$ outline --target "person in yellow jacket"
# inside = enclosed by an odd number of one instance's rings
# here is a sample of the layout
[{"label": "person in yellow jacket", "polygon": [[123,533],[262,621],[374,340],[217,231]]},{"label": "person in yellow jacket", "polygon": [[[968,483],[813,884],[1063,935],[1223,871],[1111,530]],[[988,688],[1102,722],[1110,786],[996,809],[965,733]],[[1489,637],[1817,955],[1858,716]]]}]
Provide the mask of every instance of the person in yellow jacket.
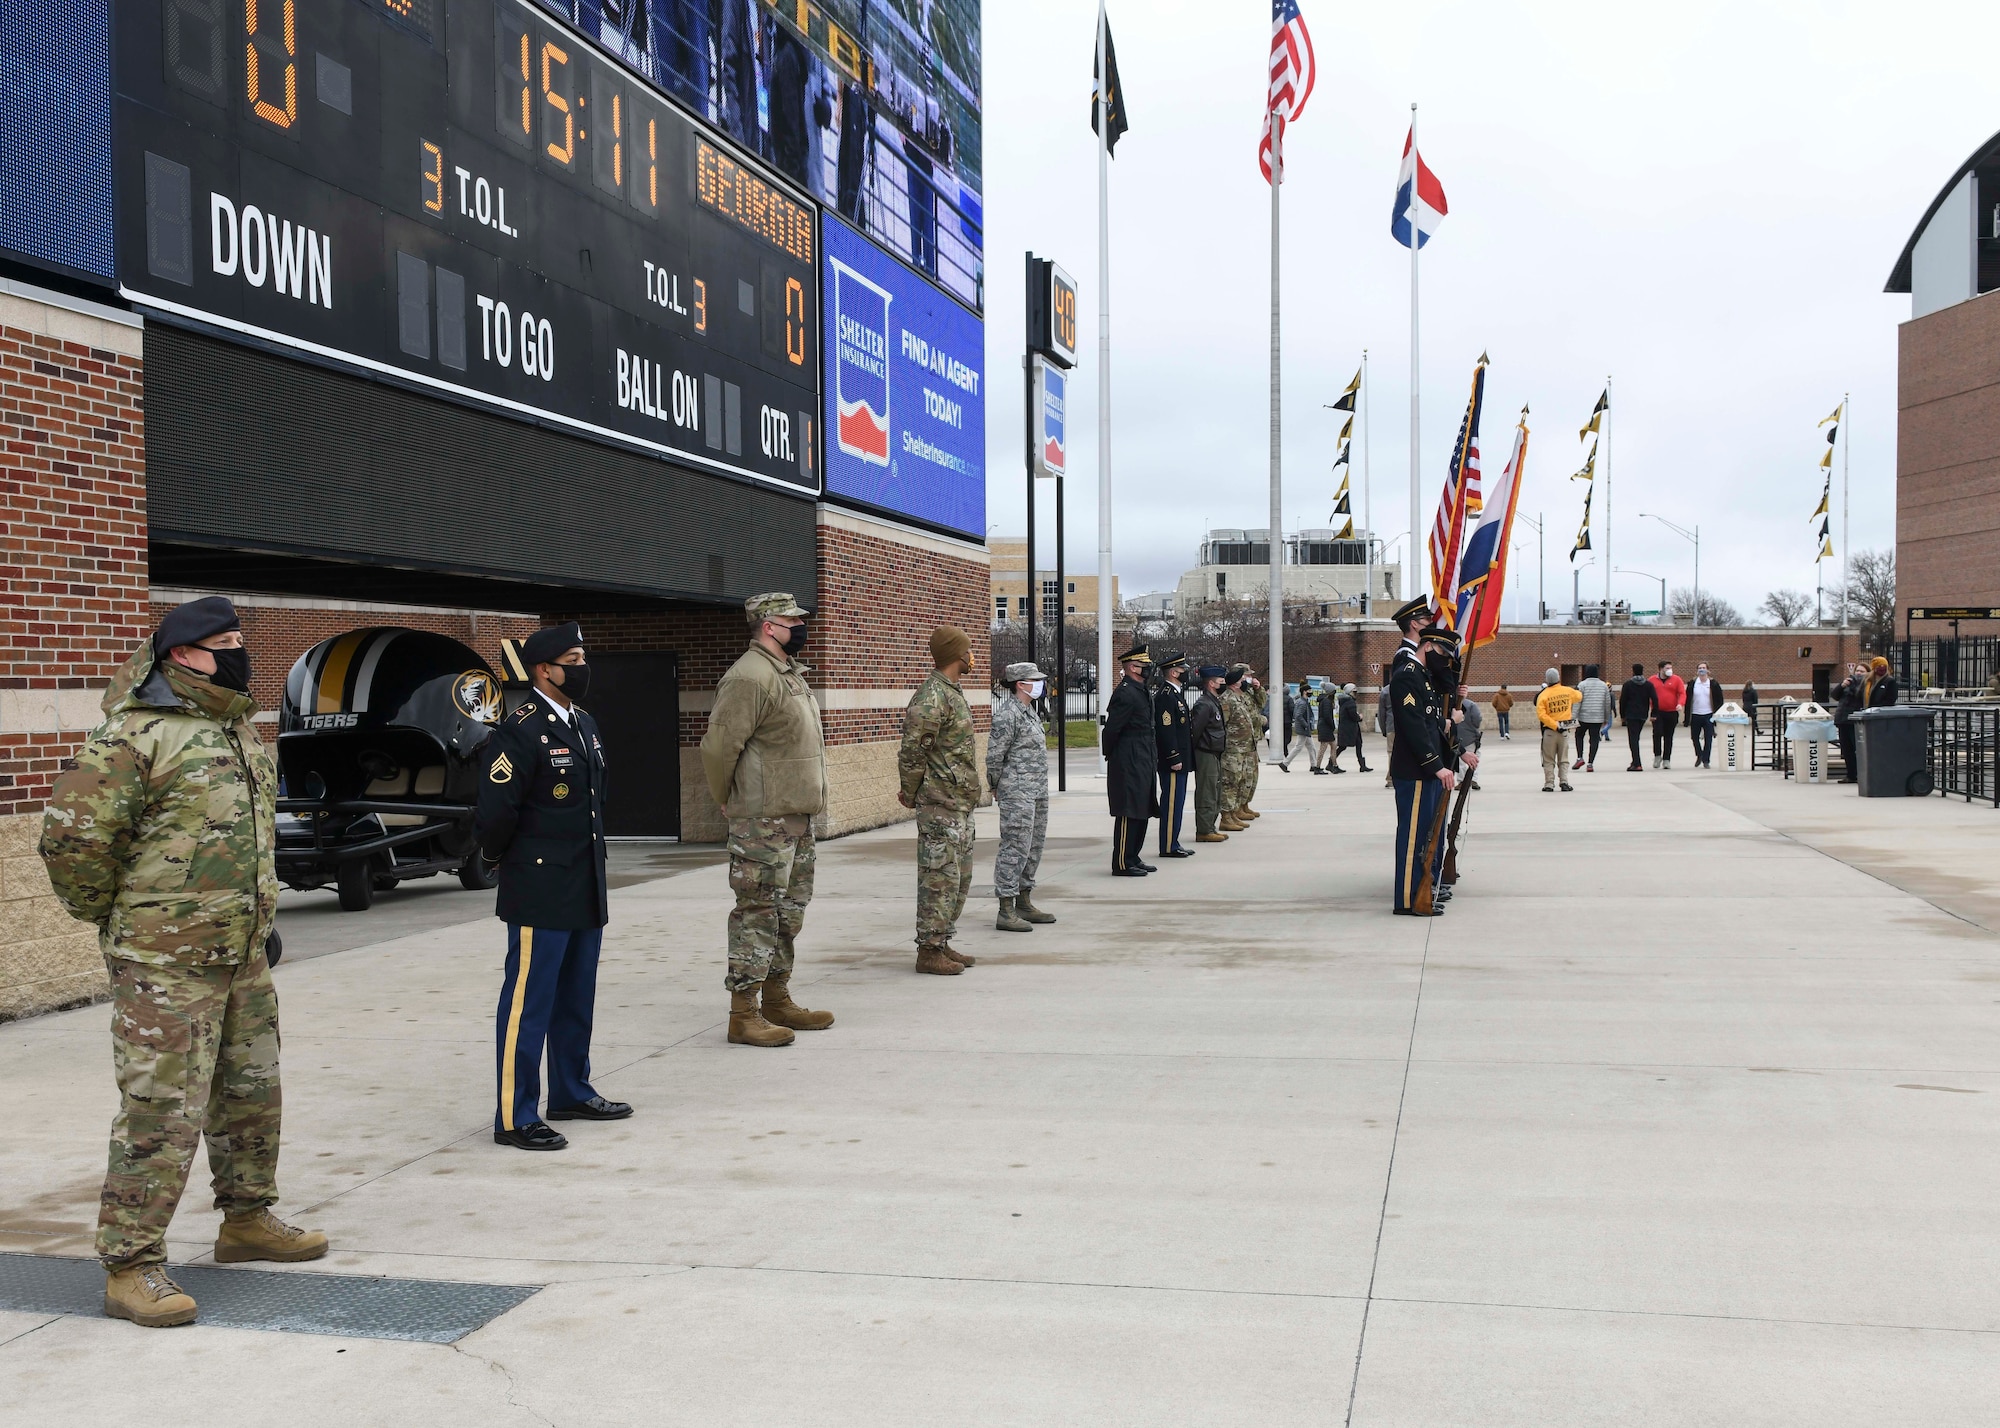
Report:
[{"label": "person in yellow jacket", "polygon": [[1568,778],[1568,732],[1574,726],[1576,708],[1582,697],[1579,690],[1561,683],[1560,670],[1550,668],[1545,671],[1545,685],[1536,697],[1535,706],[1541,729],[1541,752],[1544,775],[1544,791],[1555,791],[1559,776],[1561,791],[1573,791]]}]

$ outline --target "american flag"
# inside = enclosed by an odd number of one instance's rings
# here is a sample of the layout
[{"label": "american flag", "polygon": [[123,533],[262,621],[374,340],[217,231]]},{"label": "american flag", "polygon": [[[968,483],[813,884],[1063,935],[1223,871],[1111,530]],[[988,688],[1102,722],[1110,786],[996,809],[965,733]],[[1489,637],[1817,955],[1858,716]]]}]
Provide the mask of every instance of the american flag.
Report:
[{"label": "american flag", "polygon": [[1273,181],[1272,153],[1275,135],[1281,135],[1281,125],[1300,117],[1313,88],[1316,72],[1311,40],[1295,0],[1273,0],[1273,13],[1266,122],[1259,148],[1259,166],[1267,182]]},{"label": "american flag", "polygon": [[1434,607],[1439,621],[1449,627],[1455,625],[1458,582],[1467,519],[1481,511],[1479,436],[1487,358],[1483,353],[1474,371],[1472,388],[1453,454],[1451,468],[1439,504],[1429,542]]}]

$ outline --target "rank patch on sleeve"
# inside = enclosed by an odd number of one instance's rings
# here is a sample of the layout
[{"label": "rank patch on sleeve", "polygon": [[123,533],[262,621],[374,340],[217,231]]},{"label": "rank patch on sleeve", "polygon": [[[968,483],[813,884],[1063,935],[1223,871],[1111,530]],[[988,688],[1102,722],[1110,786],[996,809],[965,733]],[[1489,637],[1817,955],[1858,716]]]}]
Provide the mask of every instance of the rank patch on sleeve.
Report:
[{"label": "rank patch on sleeve", "polygon": [[1414,706],[1416,702],[1413,695],[1406,693],[1403,700],[1403,704]]},{"label": "rank patch on sleeve", "polygon": [[515,772],[509,755],[503,752],[495,758],[490,768],[489,777],[492,782],[503,783],[510,781]]}]

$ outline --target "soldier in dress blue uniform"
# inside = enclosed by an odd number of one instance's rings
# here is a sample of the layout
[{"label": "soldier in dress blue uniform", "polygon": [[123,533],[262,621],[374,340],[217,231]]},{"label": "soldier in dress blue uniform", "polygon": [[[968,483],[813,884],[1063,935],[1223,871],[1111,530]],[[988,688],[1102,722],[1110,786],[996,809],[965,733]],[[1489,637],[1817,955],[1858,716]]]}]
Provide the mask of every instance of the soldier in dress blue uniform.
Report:
[{"label": "soldier in dress blue uniform", "polygon": [[1430,617],[1429,600],[1419,597],[1395,612],[1393,617],[1405,636],[1392,661],[1388,690],[1395,733],[1388,766],[1397,808],[1393,911],[1398,915],[1417,915],[1414,904],[1428,836],[1441,799],[1455,786],[1456,776],[1445,755],[1442,742],[1442,718],[1437,694],[1425,664],[1425,636]]},{"label": "soldier in dress blue uniform", "polygon": [[1163,858],[1185,858],[1194,856],[1194,850],[1182,846],[1181,838],[1188,787],[1194,771],[1193,745],[1189,727],[1184,684],[1189,662],[1179,651],[1162,654],[1162,679],[1153,696],[1160,810],[1159,853]]},{"label": "soldier in dress blue uniform", "polygon": [[603,828],[605,757],[596,723],[576,701],[587,694],[590,672],[580,628],[575,622],[538,630],[520,645],[520,662],[535,692],[503,720],[490,741],[475,830],[482,858],[498,867],[498,915],[508,926],[504,979],[498,1005],[496,1143],[526,1150],[561,1150],[568,1140],[544,1121],[540,1108],[540,1071],[546,1042],[549,1077],[548,1120],[616,1120],[632,1115],[632,1106],[600,1097],[589,1082],[589,1053],[598,962],[607,909],[606,850]]}]

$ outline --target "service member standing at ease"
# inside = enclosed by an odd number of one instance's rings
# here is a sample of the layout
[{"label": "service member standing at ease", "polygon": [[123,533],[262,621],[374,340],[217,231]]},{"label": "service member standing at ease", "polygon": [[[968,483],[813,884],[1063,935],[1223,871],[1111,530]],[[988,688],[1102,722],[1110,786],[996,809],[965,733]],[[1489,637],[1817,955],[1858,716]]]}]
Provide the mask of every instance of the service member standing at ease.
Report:
[{"label": "service member standing at ease", "polygon": [[600,1097],[590,1083],[589,1056],[599,955],[608,912],[603,811],[606,761],[596,724],[576,702],[587,695],[590,675],[580,627],[574,623],[540,629],[521,643],[519,655],[535,691],[494,730],[474,829],[483,859],[498,866],[497,915],[507,924],[507,949],[496,1019],[498,1091],[494,1130],[495,1143],[526,1150],[561,1150],[569,1142],[541,1117],[540,1070],[546,1044],[549,1075],[548,1120],[613,1120],[631,1116],[632,1106]]},{"label": "service member standing at ease", "polygon": [[1442,718],[1435,689],[1428,675],[1418,634],[1430,618],[1428,600],[1420,596],[1397,611],[1393,617],[1405,636],[1393,658],[1388,684],[1394,728],[1388,771],[1393,785],[1397,813],[1393,910],[1398,915],[1416,915],[1415,896],[1423,874],[1423,858],[1440,801],[1456,784],[1456,775],[1444,757],[1441,738]]},{"label": "service member standing at ease", "polygon": [[1219,822],[1222,813],[1223,759],[1226,747],[1225,719],[1220,700],[1225,667],[1201,666],[1197,673],[1200,690],[1188,719],[1188,737],[1194,753],[1197,774],[1196,793],[1197,843],[1216,843],[1227,841],[1228,835],[1220,831]]},{"label": "service member standing at ease", "polygon": [[917,972],[936,975],[958,975],[977,960],[949,946],[972,882],[973,812],[981,796],[973,721],[960,681],[974,668],[969,637],[957,627],[943,626],[934,631],[929,644],[935,668],[919,687],[906,709],[898,762],[901,804],[918,814],[918,889],[916,922]]},{"label": "service member standing at ease", "polygon": [[197,1144],[206,1138],[216,1205],[225,1217],[213,1251],[218,1262],[314,1260],[327,1252],[327,1237],[286,1225],[274,1216],[280,1123],[278,1006],[266,952],[279,901],[274,859],[277,769],[254,729],[249,660],[233,605],[218,595],[173,610],[112,679],[101,703],[106,716],[58,778],[44,816],[40,848],[55,893],[73,917],[96,924],[110,979],[113,1064],[120,1095],[102,1193],[95,1249],[107,1273],[103,1312],[152,1328],[187,1323],[198,1306],[166,1273],[166,1233],[184,1190]]},{"label": "service member standing at ease", "polygon": [[834,1024],[831,1012],[807,1010],[793,1001],[787,988],[794,969],[794,944],[813,894],[816,855],[811,820],[826,804],[825,760],[819,710],[805,677],[808,667],[797,659],[807,640],[806,612],[788,592],[753,595],[745,604],[751,645],[721,679],[700,751],[709,790],[726,817],[731,886],[737,902],[728,919],[726,988],[731,999],[727,1038],[732,1043],[768,1047],[792,1044],[795,1030],[821,1030]]},{"label": "service member standing at ease", "polygon": [[1154,734],[1153,705],[1145,685],[1145,671],[1153,664],[1146,646],[1138,645],[1120,657],[1120,682],[1107,704],[1102,732],[1109,810],[1114,821],[1112,871],[1114,876],[1143,876],[1158,869],[1142,859],[1147,825],[1157,810],[1157,784],[1158,744]]},{"label": "service member standing at ease", "polygon": [[1164,858],[1187,858],[1195,854],[1182,843],[1181,836],[1189,781],[1193,773],[1194,759],[1184,687],[1188,661],[1177,652],[1162,658],[1163,679],[1154,694],[1156,754],[1159,784],[1159,853]]}]

